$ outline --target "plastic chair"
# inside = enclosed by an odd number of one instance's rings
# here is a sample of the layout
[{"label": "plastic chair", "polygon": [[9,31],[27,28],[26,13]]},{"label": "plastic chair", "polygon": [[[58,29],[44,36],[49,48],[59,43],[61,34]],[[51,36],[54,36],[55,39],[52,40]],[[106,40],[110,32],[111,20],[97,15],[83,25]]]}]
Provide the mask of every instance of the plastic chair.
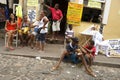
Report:
[{"label": "plastic chair", "polygon": [[[14,42],[17,48],[18,46],[18,31],[13,37],[13,44]],[[8,36],[9,35],[5,34],[5,46],[7,44],[7,40]]]}]

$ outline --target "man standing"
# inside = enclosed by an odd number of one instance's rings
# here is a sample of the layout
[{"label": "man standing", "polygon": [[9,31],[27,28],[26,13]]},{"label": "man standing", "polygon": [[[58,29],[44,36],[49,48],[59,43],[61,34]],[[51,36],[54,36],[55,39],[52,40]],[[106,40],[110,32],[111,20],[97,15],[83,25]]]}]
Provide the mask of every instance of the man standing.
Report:
[{"label": "man standing", "polygon": [[53,19],[52,30],[53,32],[52,39],[57,39],[58,33],[60,30],[60,23],[63,17],[62,11],[59,9],[59,4],[55,4],[54,8],[51,7],[43,3],[43,5],[50,9],[50,10],[52,14],[52,21]]}]

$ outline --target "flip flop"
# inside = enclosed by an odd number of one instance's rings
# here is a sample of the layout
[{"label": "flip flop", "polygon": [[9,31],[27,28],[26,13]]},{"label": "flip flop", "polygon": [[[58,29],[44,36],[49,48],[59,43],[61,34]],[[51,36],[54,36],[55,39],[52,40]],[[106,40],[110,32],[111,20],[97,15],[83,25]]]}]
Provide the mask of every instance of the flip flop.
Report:
[{"label": "flip flop", "polygon": [[12,47],[8,48],[11,50],[16,50]]}]

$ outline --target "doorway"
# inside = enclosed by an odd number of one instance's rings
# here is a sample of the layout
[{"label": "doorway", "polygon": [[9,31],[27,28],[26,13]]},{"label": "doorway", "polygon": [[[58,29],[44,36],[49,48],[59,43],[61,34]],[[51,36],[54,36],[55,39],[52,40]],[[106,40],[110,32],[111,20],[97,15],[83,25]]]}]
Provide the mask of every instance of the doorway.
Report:
[{"label": "doorway", "polygon": [[[66,19],[67,21],[66,17],[68,4],[69,0],[44,0],[44,2],[48,5],[52,7],[54,7],[54,6],[57,2],[59,4],[59,8],[62,12],[63,14],[63,18],[60,25],[60,30],[59,35],[64,38],[67,25],[66,24]],[[48,15],[50,20],[50,17],[53,17]],[[48,12],[50,11],[46,9]]]}]

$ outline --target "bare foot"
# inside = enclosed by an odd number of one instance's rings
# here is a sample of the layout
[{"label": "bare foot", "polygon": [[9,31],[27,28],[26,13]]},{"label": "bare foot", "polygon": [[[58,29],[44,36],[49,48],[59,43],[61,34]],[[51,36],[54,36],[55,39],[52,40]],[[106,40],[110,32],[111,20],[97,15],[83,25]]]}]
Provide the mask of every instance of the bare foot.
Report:
[{"label": "bare foot", "polygon": [[85,71],[88,72],[86,73],[94,77],[97,77],[94,73],[89,70]]},{"label": "bare foot", "polygon": [[16,50],[12,47],[9,47],[10,50]]},{"label": "bare foot", "polygon": [[5,48],[10,48],[7,46],[5,46]]},{"label": "bare foot", "polygon": [[55,66],[51,68],[51,71],[53,71],[59,68]]}]

